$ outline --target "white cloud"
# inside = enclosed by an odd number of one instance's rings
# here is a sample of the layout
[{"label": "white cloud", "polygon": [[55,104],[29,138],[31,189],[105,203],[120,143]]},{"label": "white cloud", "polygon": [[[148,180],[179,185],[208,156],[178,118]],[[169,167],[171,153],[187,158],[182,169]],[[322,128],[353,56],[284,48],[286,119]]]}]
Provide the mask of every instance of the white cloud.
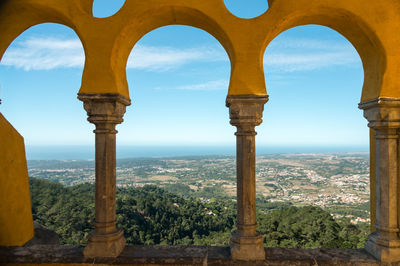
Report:
[{"label": "white cloud", "polygon": [[176,89],[181,90],[203,91],[225,90],[227,90],[229,85],[228,80],[214,80],[216,81],[211,81],[204,83],[189,85],[185,85],[177,87]]},{"label": "white cloud", "polygon": [[128,60],[127,67],[135,69],[142,69],[152,71],[164,71],[173,69],[189,63],[204,62],[227,61],[228,59],[227,55],[222,51],[213,47],[201,47],[180,49],[169,47],[160,47],[150,46],[136,45],[133,50]]},{"label": "white cloud", "polygon": [[23,69],[27,71],[32,70],[48,70],[58,68],[67,68],[82,67],[84,63],[84,54],[82,46],[79,40],[65,40],[53,38],[30,38],[22,42],[18,42],[12,47],[7,50],[2,59],[1,65],[10,66]]},{"label": "white cloud", "polygon": [[[338,66],[354,66],[360,63],[359,57],[350,43],[346,43],[313,39],[286,38],[274,41],[267,49],[264,59],[264,65],[267,72],[280,73],[300,71],[307,71]],[[47,70],[59,68],[82,68],[84,63],[84,52],[81,43],[78,39],[44,38],[33,37],[17,42],[7,50],[0,64],[26,70]],[[166,71],[175,69],[188,64],[203,62],[229,61],[222,48],[215,46],[202,46],[191,48],[175,48],[169,47],[136,45],[128,59],[127,68],[151,71]],[[185,87],[193,89],[202,84]],[[211,88],[217,85],[209,84]]]},{"label": "white cloud", "polygon": [[348,42],[346,43],[328,40],[323,40],[307,38],[284,37],[280,38],[273,41],[269,45],[267,49],[271,50],[280,49],[300,49],[321,50],[325,50],[329,51],[332,50],[349,49],[353,49],[353,46]]},{"label": "white cloud", "polygon": [[266,72],[280,73],[302,71],[308,71],[332,67],[336,67],[341,66],[345,67],[352,66],[361,65],[361,61],[357,53],[350,43],[339,43],[331,41],[327,41],[311,39],[295,39],[288,38],[273,42],[268,47],[264,57],[264,66]]},{"label": "white cloud", "polygon": [[349,66],[359,62],[361,60],[352,53],[338,51],[340,52],[316,53],[309,53],[311,54],[303,53],[296,54],[288,53],[279,53],[266,55],[264,58],[264,66],[267,72],[271,71],[274,72],[286,72],[305,71],[309,71],[328,67],[341,66]]},{"label": "white cloud", "polygon": [[[12,47],[7,50],[1,62],[1,65],[10,66],[26,70],[48,70],[58,68],[73,68],[75,67],[82,68],[84,64],[84,52],[81,43],[78,39],[37,38],[30,38],[26,40],[18,42]],[[225,53],[216,47],[202,47],[181,49],[168,47],[154,47],[150,46],[136,45],[128,60],[127,68],[154,71],[165,71],[173,69],[189,63],[200,62],[204,62],[227,61],[228,59]]]},{"label": "white cloud", "polygon": [[159,90],[177,90],[198,91],[210,91],[223,90],[227,90],[229,85],[229,84],[228,80],[226,80],[220,79],[222,80],[207,81],[209,82],[195,84],[178,86],[169,88],[170,87],[157,87],[154,89]]}]

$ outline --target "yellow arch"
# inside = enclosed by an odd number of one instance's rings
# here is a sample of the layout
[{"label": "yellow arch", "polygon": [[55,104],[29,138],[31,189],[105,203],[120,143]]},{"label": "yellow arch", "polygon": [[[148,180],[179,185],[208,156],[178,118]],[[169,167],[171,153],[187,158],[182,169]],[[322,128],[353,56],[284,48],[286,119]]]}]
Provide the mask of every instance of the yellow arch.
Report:
[{"label": "yellow arch", "polygon": [[[19,1],[5,0],[0,4],[0,30],[1,34],[0,49],[0,60],[1,60],[6,50],[15,39],[24,32],[31,27],[45,23],[53,23],[62,25],[68,27],[73,30],[80,40],[85,50],[84,40],[81,35],[78,27],[72,18],[64,10],[71,9],[71,2],[81,2],[81,1],[74,0],[69,3],[61,0],[45,0],[41,1],[35,0],[23,0]],[[75,5],[74,11],[78,17],[86,13],[82,7],[82,5]]]},{"label": "yellow arch", "polygon": [[[230,59],[234,58],[234,55],[231,42],[229,38],[213,19],[200,12],[197,10],[190,10],[186,7],[176,8],[163,7],[156,10],[152,10],[144,13],[136,19],[127,24],[120,33],[115,42],[112,55],[112,68],[115,70],[117,83],[119,81],[119,87],[127,90],[126,69],[128,58],[133,48],[141,38],[152,31],[164,26],[175,25],[179,25],[190,26],[205,31],[216,39],[224,48],[227,54]],[[137,19],[144,22],[139,29],[135,27]],[[193,14],[193,16],[189,16],[186,14]]]},{"label": "yellow arch", "polygon": [[265,48],[272,39],[284,30],[297,26],[309,24],[316,24],[330,27],[345,36],[356,48],[363,62],[365,74],[365,81],[361,101],[366,101],[381,97],[400,98],[399,80],[400,70],[397,66],[400,59],[400,39],[394,34],[400,27],[400,2],[393,0],[370,1],[366,4],[364,0],[269,0],[270,7],[264,14],[252,19],[241,19],[231,14],[224,5],[223,0],[163,0],[128,0],[115,15],[105,18],[93,18],[92,9],[93,0],[3,0],[0,9],[0,29],[2,36],[0,43],[0,56],[18,35],[31,26],[47,22],[58,23],[72,28],[80,39],[85,51],[85,65],[80,93],[117,93],[129,98],[125,69],[127,58],[134,44],[145,34],[159,27],[169,25],[187,25],[202,29],[214,36],[226,50],[231,60],[231,76],[228,95],[245,94],[266,94],[263,66],[263,56]]},{"label": "yellow arch", "polygon": [[265,48],[270,41],[283,31],[298,26],[310,24],[314,24],[326,26],[338,32],[351,42],[359,54],[363,63],[364,73],[364,83],[361,98],[361,102],[363,102],[380,97],[400,97],[400,90],[392,85],[399,82],[393,79],[400,74],[395,58],[399,58],[398,51],[400,40],[396,38],[394,33],[400,25],[400,2],[388,0],[366,2],[359,0],[348,1],[346,0],[327,0],[323,1],[293,0],[272,0],[267,14],[262,15],[267,16],[274,21],[275,28],[269,31],[264,41]]},{"label": "yellow arch", "polygon": [[361,99],[367,99],[378,96],[381,86],[386,67],[386,54],[382,44],[372,30],[366,25],[364,21],[354,14],[350,13],[346,10],[334,7],[328,8],[320,8],[301,10],[296,10],[281,18],[278,24],[277,30],[269,35],[265,41],[267,47],[271,40],[284,31],[298,26],[314,24],[328,27],[336,31],[346,38],[352,44],[359,54],[363,64],[364,72],[364,81]]}]

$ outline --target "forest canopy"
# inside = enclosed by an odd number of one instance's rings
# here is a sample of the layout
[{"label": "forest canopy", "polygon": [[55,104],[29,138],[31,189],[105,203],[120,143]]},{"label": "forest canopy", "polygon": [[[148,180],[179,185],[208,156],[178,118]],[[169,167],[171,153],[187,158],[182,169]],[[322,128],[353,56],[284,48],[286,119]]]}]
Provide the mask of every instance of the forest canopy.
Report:
[{"label": "forest canopy", "polygon": [[[118,225],[124,232],[127,244],[152,245],[229,245],[230,233],[235,230],[236,216],[235,202],[227,198],[222,198],[207,200],[179,195],[154,186],[146,186],[135,188],[117,188],[117,219]],[[265,238],[265,247],[321,248],[362,248],[369,232],[369,226],[365,224],[361,226],[354,225],[346,218],[336,220],[326,211],[316,206],[296,207],[286,203],[269,202],[263,199],[258,206],[258,230]],[[86,243],[88,234],[93,229],[94,215],[94,184],[82,184],[74,186],[66,187],[58,183],[42,179],[30,178],[30,186],[33,218],[37,222],[55,231],[59,236],[62,244],[82,245]]]}]

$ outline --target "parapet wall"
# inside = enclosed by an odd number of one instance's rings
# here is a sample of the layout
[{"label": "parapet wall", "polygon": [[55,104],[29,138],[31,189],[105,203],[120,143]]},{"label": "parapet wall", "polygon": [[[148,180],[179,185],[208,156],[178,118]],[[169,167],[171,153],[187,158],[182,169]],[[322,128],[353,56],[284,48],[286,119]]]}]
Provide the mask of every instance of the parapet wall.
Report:
[{"label": "parapet wall", "polygon": [[386,265],[377,261],[363,250],[314,249],[312,250],[273,248],[266,248],[266,259],[257,261],[240,261],[231,259],[229,247],[203,247],[195,246],[191,247],[173,246],[127,246],[118,258],[101,258],[91,259],[83,257],[83,247],[69,246],[49,246],[43,245],[41,246],[4,248],[0,248],[0,261],[1,265],[13,265],[17,264],[24,265],[114,265],[196,265],[203,266],[207,265],[230,266],[241,265],[245,266],[272,265],[288,265],[292,266],[321,265],[365,266]]}]

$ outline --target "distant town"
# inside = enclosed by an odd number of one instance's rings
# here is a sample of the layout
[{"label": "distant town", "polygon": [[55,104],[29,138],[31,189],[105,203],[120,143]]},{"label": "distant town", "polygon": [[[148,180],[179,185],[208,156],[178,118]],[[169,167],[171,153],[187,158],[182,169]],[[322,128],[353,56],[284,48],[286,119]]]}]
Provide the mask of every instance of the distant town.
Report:
[{"label": "distant town", "polygon": [[[335,218],[348,217],[353,224],[370,222],[369,207],[369,158],[368,153],[333,153],[331,154],[275,154],[258,156],[256,174],[257,200],[266,200],[270,202],[289,202],[296,206],[315,205],[330,211]],[[117,161],[117,187],[142,187],[146,185],[156,185],[169,191],[187,196],[198,197],[205,202],[221,197],[235,199],[236,195],[236,165],[234,156],[187,156],[185,157],[148,158],[121,159]],[[29,172],[30,177],[43,178],[59,182],[68,186],[84,183],[94,183],[95,177],[94,162],[81,160],[33,160],[28,162]]]}]

